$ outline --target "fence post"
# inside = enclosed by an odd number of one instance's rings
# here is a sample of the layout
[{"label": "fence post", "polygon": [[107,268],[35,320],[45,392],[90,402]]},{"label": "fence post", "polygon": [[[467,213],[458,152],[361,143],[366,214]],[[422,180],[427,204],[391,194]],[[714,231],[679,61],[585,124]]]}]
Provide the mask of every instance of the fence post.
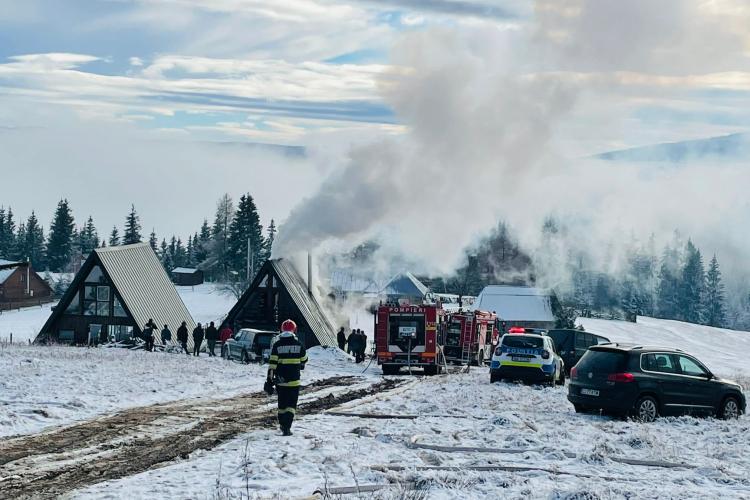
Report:
[{"label": "fence post", "polygon": [[10,343],[12,346],[13,340],[13,334],[11,331],[10,336]]}]

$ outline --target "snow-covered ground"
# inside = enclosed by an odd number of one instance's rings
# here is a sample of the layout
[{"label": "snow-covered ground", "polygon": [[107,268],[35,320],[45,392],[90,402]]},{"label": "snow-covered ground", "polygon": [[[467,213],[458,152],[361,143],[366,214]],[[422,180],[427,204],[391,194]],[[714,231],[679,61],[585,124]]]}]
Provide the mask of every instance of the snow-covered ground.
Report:
[{"label": "snow-covered ground", "polygon": [[[576,415],[565,397],[565,389],[503,384],[489,385],[486,369],[474,369],[471,373],[414,380],[415,385],[405,391],[351,407],[350,411],[419,416],[412,420],[389,419],[379,420],[321,414],[300,419],[295,425],[293,438],[280,438],[274,430],[255,431],[207,452],[201,452],[173,465],[85,489],[72,496],[79,499],[130,498],[244,498],[249,490],[251,498],[291,498],[310,495],[318,488],[429,480],[426,498],[534,498],[557,499],[694,498],[750,498],[750,417],[731,422],[690,418],[669,418],[647,425],[590,415]],[[517,453],[448,452],[409,448],[412,441],[422,444],[458,447],[472,446],[524,451]],[[620,458],[676,462],[689,466],[671,469],[629,465],[614,461]],[[519,472],[476,472],[465,468],[490,465],[526,466],[547,470]],[[364,494],[361,498],[409,498],[397,489],[374,497]],[[419,471],[414,468],[434,466],[459,467],[449,471]],[[405,466],[405,470],[383,471],[380,466]]]},{"label": "snow-covered ground", "polygon": [[0,315],[0,342],[9,342],[12,333],[14,343],[27,343],[34,339],[50,315],[51,309],[56,303],[44,304],[46,305],[26,308],[19,310],[3,311]]},{"label": "snow-covered ground", "polygon": [[[427,378],[413,377],[400,389],[348,405],[349,411],[418,416],[413,419],[362,419],[321,413],[297,419],[294,437],[281,439],[275,430],[253,430],[210,451],[201,451],[163,467],[75,492],[73,498],[248,498],[284,498],[308,495],[318,488],[428,479],[426,498],[482,498],[612,499],[627,498],[750,498],[750,417],[731,422],[686,417],[662,419],[653,424],[641,424],[590,415],[575,415],[563,389],[489,383],[486,368],[474,368],[469,373]],[[74,348],[0,344],[0,431],[0,436],[37,432],[48,427],[88,419],[127,408],[180,399],[227,397],[261,390],[266,367],[174,354],[99,348]],[[587,331],[603,334],[614,341],[676,346],[697,356],[719,375],[748,377],[750,369],[741,361],[750,346],[750,334],[638,317],[638,323],[580,319]],[[219,320],[235,302],[209,285],[179,291],[197,321]],[[365,369],[337,350],[312,349],[304,382],[339,375],[359,375]],[[0,337],[37,331],[49,313],[50,306],[0,315]],[[519,453],[448,452],[409,447],[412,441],[425,445],[472,446],[514,449]],[[622,458],[676,462],[691,466],[670,469],[628,465],[616,460]],[[484,465],[517,465],[540,469],[523,472],[476,472],[466,468]],[[364,498],[401,498],[409,494],[394,489]],[[380,379],[379,368],[371,365],[364,376],[369,383]],[[449,466],[457,470],[415,470],[416,467]],[[363,316],[353,323],[365,323],[370,319]]]},{"label": "snow-covered ground", "polygon": [[582,324],[587,331],[605,336],[615,342],[662,346],[678,348],[701,359],[716,375],[731,376],[739,372],[750,376],[750,365],[748,365],[745,353],[750,352],[750,332],[721,329],[675,321],[657,319],[646,317],[638,317],[636,323],[595,319],[579,318],[576,324]]}]

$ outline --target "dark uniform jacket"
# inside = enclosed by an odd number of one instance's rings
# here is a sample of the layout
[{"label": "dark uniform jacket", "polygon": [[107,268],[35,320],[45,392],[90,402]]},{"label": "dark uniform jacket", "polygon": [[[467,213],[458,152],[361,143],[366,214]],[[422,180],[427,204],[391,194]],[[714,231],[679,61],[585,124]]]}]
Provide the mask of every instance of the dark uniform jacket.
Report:
[{"label": "dark uniform jacket", "polygon": [[216,340],[219,338],[218,331],[216,327],[208,326],[205,331],[205,336],[206,340]]},{"label": "dark uniform jacket", "polygon": [[188,338],[188,330],[186,326],[181,326],[178,328],[177,333],[177,339],[181,342],[187,342]]},{"label": "dark uniform jacket", "polygon": [[269,368],[274,371],[275,380],[277,385],[283,387],[296,387],[300,386],[300,371],[303,370],[308,359],[305,348],[295,335],[287,332],[284,332],[277,337],[272,347],[269,363]]},{"label": "dark uniform jacket", "polygon": [[204,331],[202,327],[196,327],[193,331],[192,335],[195,342],[202,342],[204,337]]}]

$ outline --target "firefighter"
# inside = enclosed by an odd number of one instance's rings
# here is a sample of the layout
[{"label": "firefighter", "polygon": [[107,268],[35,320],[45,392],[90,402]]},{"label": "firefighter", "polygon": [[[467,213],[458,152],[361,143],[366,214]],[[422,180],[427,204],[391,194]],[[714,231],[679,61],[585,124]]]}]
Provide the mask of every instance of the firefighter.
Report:
[{"label": "firefighter", "polygon": [[290,436],[292,423],[295,416],[300,387],[300,371],[303,370],[308,359],[305,348],[296,336],[297,326],[293,320],[287,320],[282,323],[281,332],[275,339],[271,351],[266,385],[275,384],[278,395],[278,418],[281,431],[284,436]]}]

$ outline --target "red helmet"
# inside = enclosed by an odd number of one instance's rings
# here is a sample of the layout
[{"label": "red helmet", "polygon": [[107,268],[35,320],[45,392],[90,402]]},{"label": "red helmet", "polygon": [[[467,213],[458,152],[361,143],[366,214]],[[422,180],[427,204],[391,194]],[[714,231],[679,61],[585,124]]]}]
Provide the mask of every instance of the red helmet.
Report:
[{"label": "red helmet", "polygon": [[289,332],[296,333],[297,329],[297,326],[295,322],[289,319],[283,322],[281,326],[281,332]]}]

